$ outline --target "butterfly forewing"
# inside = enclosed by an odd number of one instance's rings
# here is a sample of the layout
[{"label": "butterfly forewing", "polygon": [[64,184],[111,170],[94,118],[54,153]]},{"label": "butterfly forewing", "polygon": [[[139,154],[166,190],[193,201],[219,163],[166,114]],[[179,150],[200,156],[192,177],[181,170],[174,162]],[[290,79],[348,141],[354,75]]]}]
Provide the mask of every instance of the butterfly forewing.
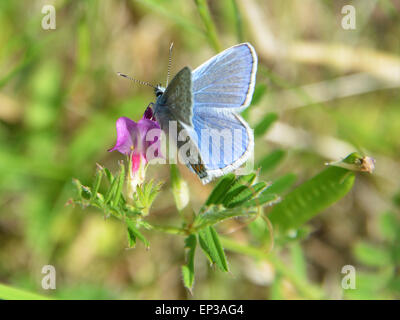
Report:
[{"label": "butterfly forewing", "polygon": [[193,85],[194,109],[207,108],[218,108],[233,109],[237,112],[244,110],[250,103],[254,91],[255,79],[257,67],[257,56],[253,47],[247,43],[243,43],[227,49],[209,60],[197,68],[193,72]]}]

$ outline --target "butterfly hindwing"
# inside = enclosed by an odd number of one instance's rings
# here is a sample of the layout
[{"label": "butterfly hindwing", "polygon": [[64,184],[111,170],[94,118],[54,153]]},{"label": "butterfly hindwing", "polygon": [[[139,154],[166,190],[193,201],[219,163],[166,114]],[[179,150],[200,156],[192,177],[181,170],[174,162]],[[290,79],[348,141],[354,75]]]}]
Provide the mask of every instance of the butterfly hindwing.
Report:
[{"label": "butterfly hindwing", "polygon": [[198,110],[194,112],[193,123],[201,158],[209,176],[203,182],[207,182],[211,179],[225,174],[237,168],[247,161],[253,151],[254,143],[254,138],[253,131],[247,124],[238,114],[225,110],[218,110],[213,109],[209,110]]}]

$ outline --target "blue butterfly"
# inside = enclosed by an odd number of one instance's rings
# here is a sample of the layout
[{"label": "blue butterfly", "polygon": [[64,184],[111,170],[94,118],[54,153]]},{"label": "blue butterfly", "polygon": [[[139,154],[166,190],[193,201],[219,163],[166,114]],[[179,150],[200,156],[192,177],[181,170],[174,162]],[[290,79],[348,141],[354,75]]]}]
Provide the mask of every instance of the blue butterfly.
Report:
[{"label": "blue butterfly", "polygon": [[238,114],[249,106],[253,95],[256,80],[257,62],[257,56],[253,47],[248,43],[242,43],[229,48],[208,60],[193,71],[188,67],[184,67],[172,80],[166,88],[159,86],[155,86],[156,101],[154,105],[154,115],[164,132],[168,133],[171,121],[176,121],[178,132],[185,129],[186,139],[176,141],[179,150],[183,148],[190,159],[186,164],[189,168],[196,173],[204,184],[208,183],[215,178],[222,176],[236,169],[248,160],[254,149],[254,138],[253,131],[242,117]]}]

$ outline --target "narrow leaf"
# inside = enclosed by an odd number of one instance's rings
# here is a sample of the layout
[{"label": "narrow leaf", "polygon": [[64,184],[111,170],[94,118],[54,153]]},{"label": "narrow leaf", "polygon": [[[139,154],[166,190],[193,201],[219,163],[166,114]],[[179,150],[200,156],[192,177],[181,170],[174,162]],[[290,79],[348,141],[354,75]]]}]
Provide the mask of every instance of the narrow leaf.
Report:
[{"label": "narrow leaf", "polygon": [[244,185],[240,185],[236,187],[233,190],[229,191],[223,199],[222,202],[225,207],[228,207],[228,204],[231,202],[243,192],[248,189],[248,187]]},{"label": "narrow leaf", "polygon": [[105,201],[106,204],[110,202],[118,186],[118,177],[115,177],[112,182],[110,187],[106,194]]},{"label": "narrow leaf", "polygon": [[212,263],[216,264],[220,270],[227,272],[228,268],[226,257],[220,241],[217,233],[214,228],[211,226],[206,228],[199,231],[198,234],[199,239],[199,243],[203,251]]},{"label": "narrow leaf", "polygon": [[102,180],[104,170],[101,166],[97,165],[96,174],[94,182],[92,188],[92,195],[91,200],[95,200],[97,198],[97,194]]},{"label": "narrow leaf", "polygon": [[299,242],[294,242],[290,248],[291,262],[292,260],[293,269],[298,275],[299,277],[303,278],[307,278],[306,266],[306,262],[302,248]]},{"label": "narrow leaf", "polygon": [[265,182],[260,182],[258,183],[257,183],[252,186],[248,187],[240,193],[237,195],[230,201],[226,205],[227,208],[232,208],[238,206],[251,199],[255,197],[263,190],[268,186]]},{"label": "narrow leaf", "polygon": [[296,174],[290,173],[289,173],[275,180],[269,188],[262,193],[272,193],[281,194],[288,189],[293,185],[297,178]]},{"label": "narrow leaf", "polygon": [[270,193],[263,193],[265,192],[261,193],[259,197],[250,200],[243,203],[240,207],[243,208],[248,208],[262,206],[269,206],[278,203],[281,199],[278,195]]},{"label": "narrow leaf", "polygon": [[83,200],[83,194],[82,196],[83,191],[83,187],[81,183],[78,179],[73,179],[73,183],[75,186],[76,187],[79,200]]},{"label": "narrow leaf", "polygon": [[249,173],[251,174],[239,176],[232,185],[229,190],[229,192],[231,192],[240,187],[243,185],[249,186],[250,185],[253,183],[256,177],[256,174],[254,173]]},{"label": "narrow leaf", "polygon": [[275,113],[269,113],[255,126],[254,133],[255,137],[258,137],[264,134],[278,118],[277,114]]},{"label": "narrow leaf", "polygon": [[141,240],[145,245],[147,249],[149,247],[149,243],[148,241],[139,230],[138,230],[134,221],[130,219],[125,219],[128,231],[129,241],[130,246],[132,242],[133,246],[136,244],[136,239],[137,239]]},{"label": "narrow leaf", "polygon": [[249,210],[251,209],[249,206],[248,210],[242,208],[242,207],[230,209],[223,210],[219,210],[215,206],[213,208],[202,214],[197,216],[193,226],[196,229],[202,229],[209,226],[213,225],[222,221],[228,219],[235,217],[244,216],[249,216],[258,212],[255,210]]},{"label": "narrow leaf", "polygon": [[269,171],[271,171],[282,161],[286,154],[285,151],[281,150],[282,149],[278,149],[271,152],[267,155],[258,163],[257,167],[261,167],[262,172],[265,173]]},{"label": "narrow leaf", "polygon": [[233,174],[228,174],[226,175],[220,179],[208,198],[206,202],[206,205],[217,204],[221,203],[226,193],[230,188],[235,180],[235,175]]},{"label": "narrow leaf", "polygon": [[125,166],[123,162],[121,162],[120,165],[120,170],[119,175],[117,179],[117,183],[114,196],[112,202],[112,203],[114,206],[118,206],[121,198],[124,185],[125,177]]},{"label": "narrow leaf", "polygon": [[193,287],[195,277],[194,274],[194,261],[196,245],[197,243],[196,236],[192,234],[188,236],[185,240],[185,249],[187,249],[186,256],[186,265],[182,266],[182,273],[184,285],[187,288],[191,291]]},{"label": "narrow leaf", "polygon": [[108,168],[104,168],[104,172],[106,173],[106,177],[111,185],[114,180],[114,178],[112,174]]},{"label": "narrow leaf", "polygon": [[259,103],[261,99],[265,94],[267,90],[267,85],[264,83],[259,83],[261,84],[256,84],[253,95],[251,103],[251,105],[255,105]]},{"label": "narrow leaf", "polygon": [[3,300],[48,300],[52,299],[51,297],[44,295],[40,295],[36,293],[27,291],[23,289],[16,288],[8,285],[0,284],[0,299]]},{"label": "narrow leaf", "polygon": [[392,262],[391,256],[390,252],[382,248],[363,242],[359,242],[354,248],[354,255],[359,261],[367,266],[376,267],[382,267],[389,266]]}]

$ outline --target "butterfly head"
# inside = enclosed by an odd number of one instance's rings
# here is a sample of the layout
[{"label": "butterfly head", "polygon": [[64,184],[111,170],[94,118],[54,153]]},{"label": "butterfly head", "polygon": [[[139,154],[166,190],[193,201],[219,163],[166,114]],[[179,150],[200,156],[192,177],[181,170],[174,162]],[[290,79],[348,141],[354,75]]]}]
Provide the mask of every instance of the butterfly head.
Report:
[{"label": "butterfly head", "polygon": [[161,96],[164,93],[165,89],[166,88],[162,87],[159,83],[154,89],[155,94],[157,98]]}]

